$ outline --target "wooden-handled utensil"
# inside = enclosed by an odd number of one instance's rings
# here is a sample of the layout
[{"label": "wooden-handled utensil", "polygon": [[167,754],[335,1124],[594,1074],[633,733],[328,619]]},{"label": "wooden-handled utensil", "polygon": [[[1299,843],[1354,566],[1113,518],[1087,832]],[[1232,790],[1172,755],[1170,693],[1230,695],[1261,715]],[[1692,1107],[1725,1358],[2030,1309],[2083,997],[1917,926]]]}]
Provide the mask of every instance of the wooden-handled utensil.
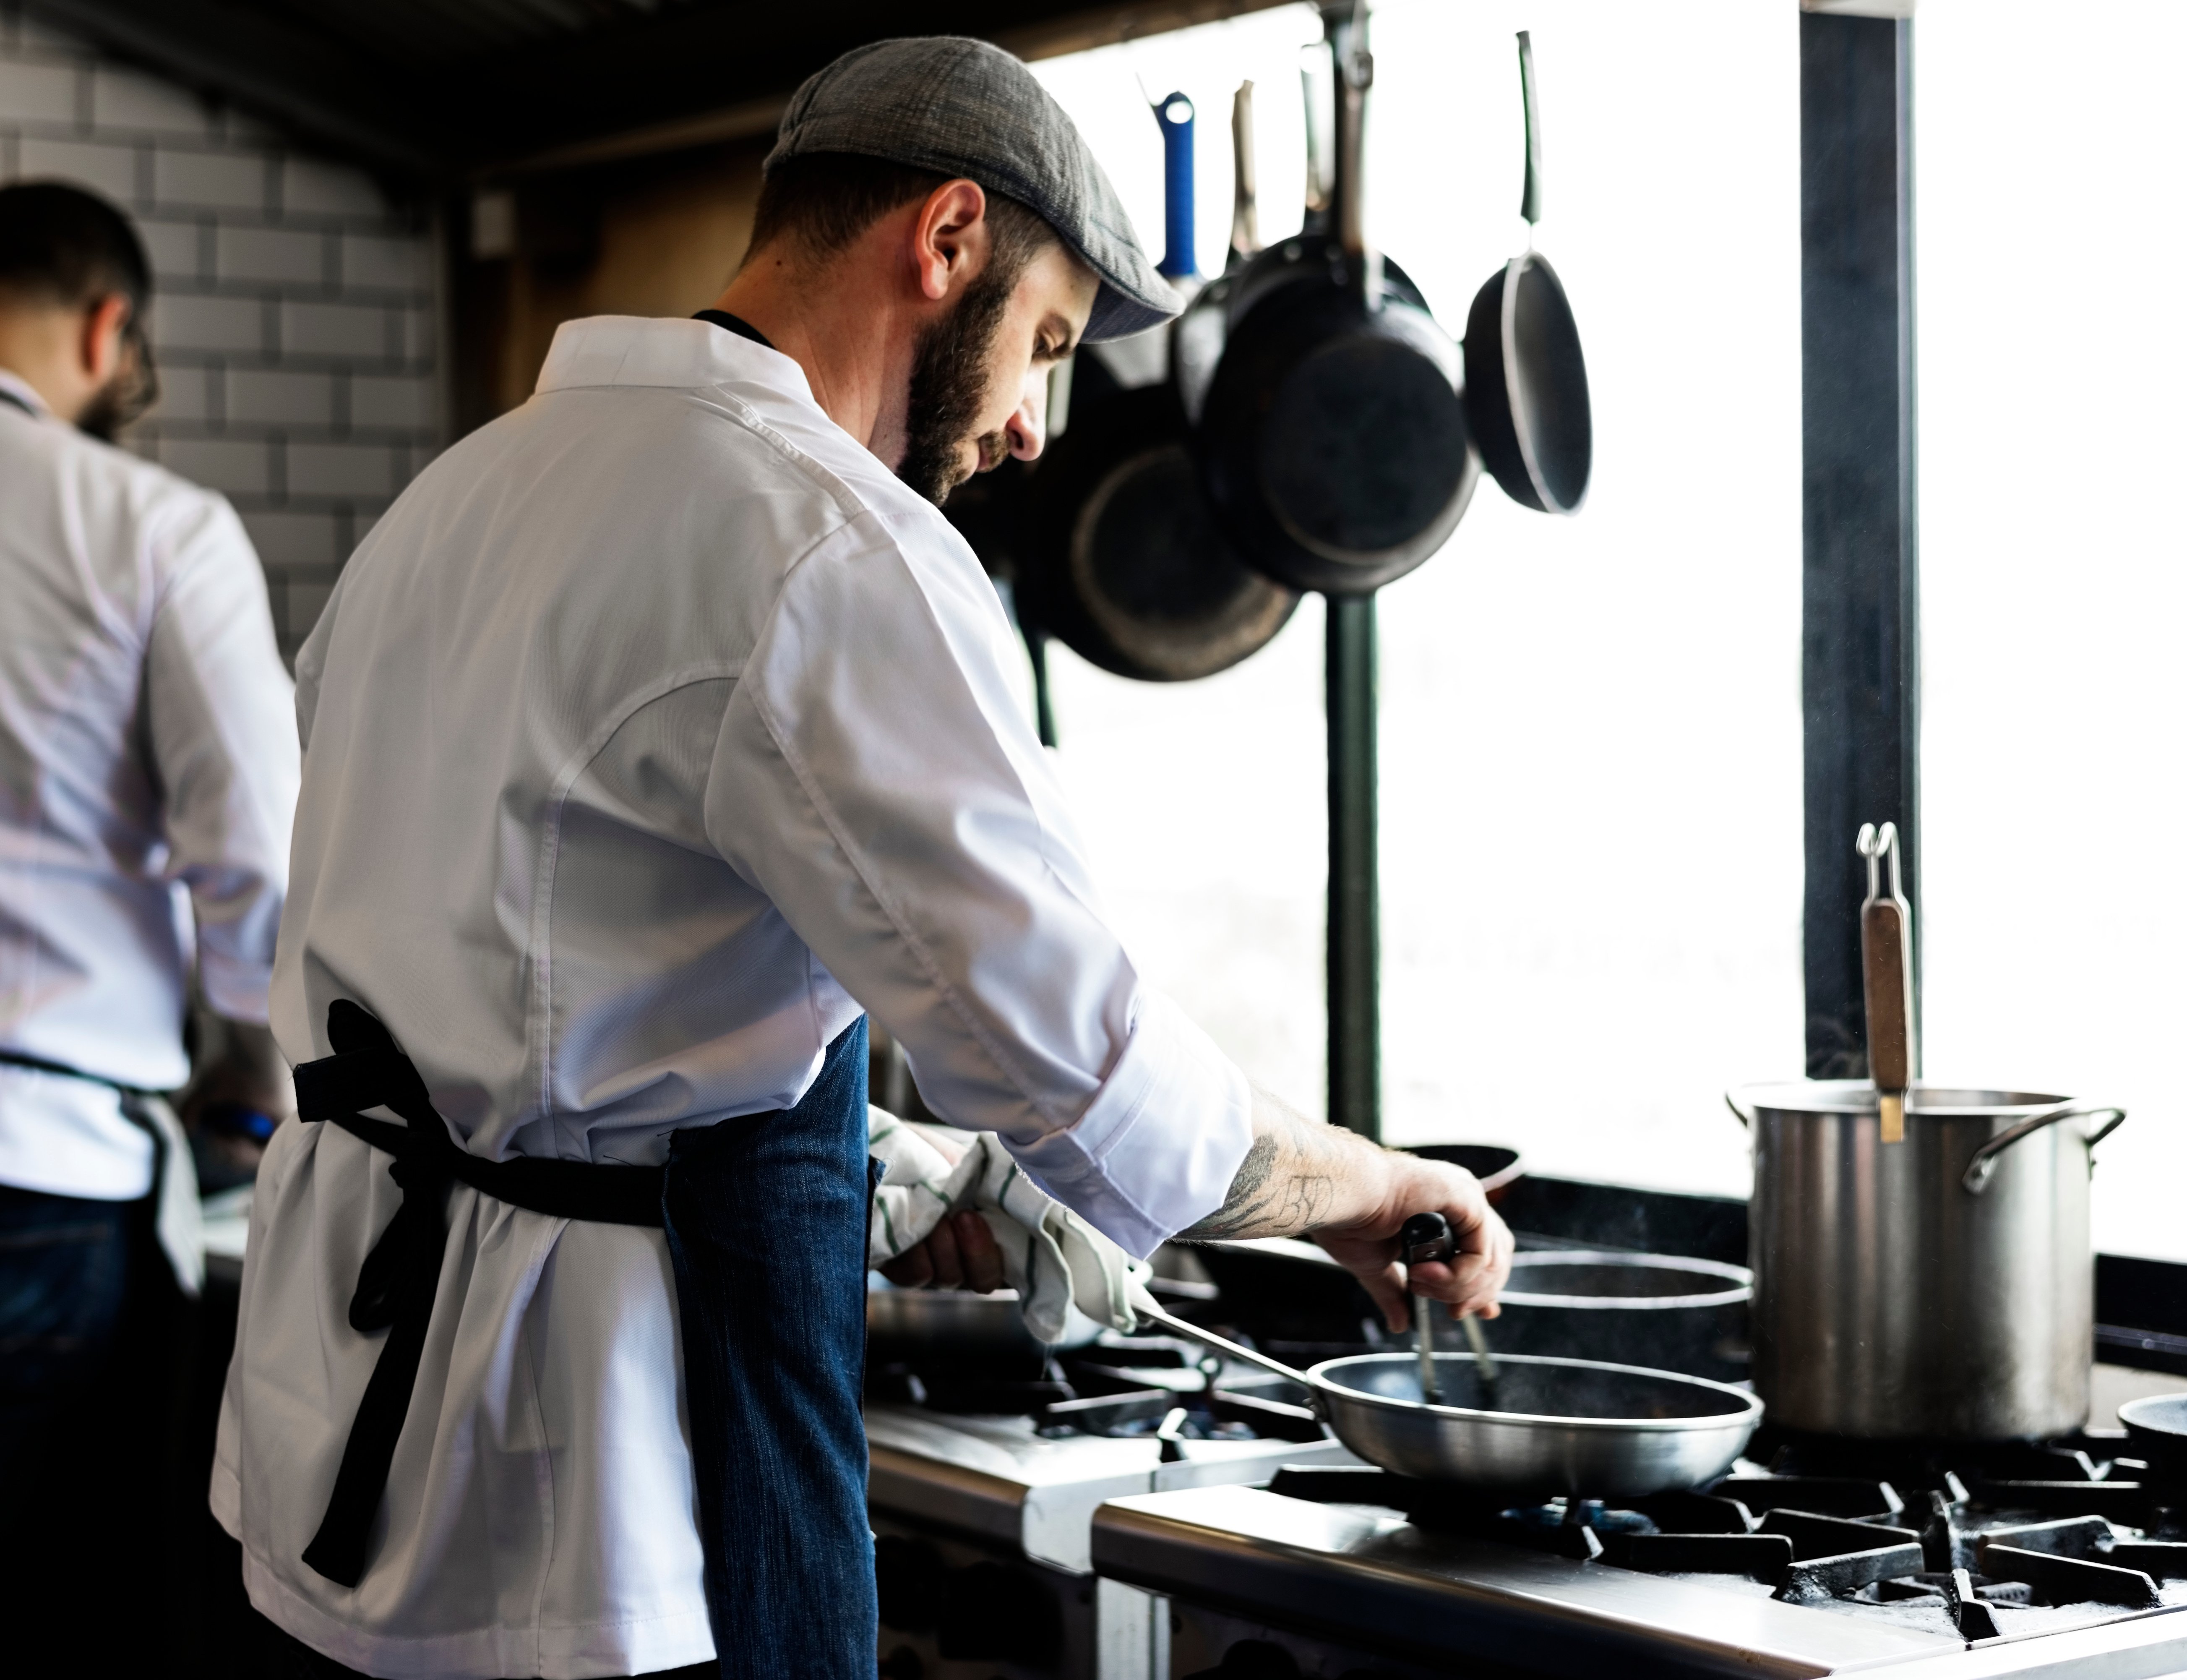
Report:
[{"label": "wooden-handled utensil", "polygon": [[[1913,936],[1910,905],[1903,895],[1900,843],[1895,823],[1862,825],[1856,846],[1867,868],[1867,895],[1861,909],[1861,934],[1867,1043],[1871,1076],[1879,1093],[1881,1142],[1892,1144],[1903,1140],[1905,1104],[1918,1061],[1913,1008]],[[1884,891],[1884,862],[1888,857],[1888,891]]]}]

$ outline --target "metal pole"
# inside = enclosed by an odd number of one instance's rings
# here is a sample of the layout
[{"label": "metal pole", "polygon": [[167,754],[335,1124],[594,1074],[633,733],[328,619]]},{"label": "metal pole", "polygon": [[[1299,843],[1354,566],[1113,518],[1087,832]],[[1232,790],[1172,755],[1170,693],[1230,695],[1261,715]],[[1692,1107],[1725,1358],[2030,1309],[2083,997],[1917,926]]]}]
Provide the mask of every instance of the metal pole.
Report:
[{"label": "metal pole", "polygon": [[[1803,428],[1803,693],[1806,881],[1803,934],[1808,1075],[1860,1077],[1867,1070],[1858,931],[1864,875],[1852,841],[1863,822],[1897,823],[1907,894],[1918,910],[1920,853],[1918,789],[1918,649],[1912,166],[1912,21],[1903,19],[1802,13],[1801,20]],[[1920,1013],[1920,916],[1915,915],[1915,1009]]]},{"label": "metal pole", "polygon": [[1375,598],[1369,595],[1326,598],[1326,696],[1329,786],[1329,924],[1327,949],[1329,1118],[1373,1140],[1380,1138],[1378,980],[1379,969]]}]

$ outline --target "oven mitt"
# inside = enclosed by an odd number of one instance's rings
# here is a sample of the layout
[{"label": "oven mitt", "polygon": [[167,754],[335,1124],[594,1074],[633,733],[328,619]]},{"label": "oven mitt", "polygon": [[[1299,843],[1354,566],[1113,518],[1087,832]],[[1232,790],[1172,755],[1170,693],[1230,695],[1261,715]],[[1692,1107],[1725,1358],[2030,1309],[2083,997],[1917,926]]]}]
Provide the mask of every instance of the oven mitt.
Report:
[{"label": "oven mitt", "polygon": [[[1039,1340],[1054,1343],[1064,1334],[1067,1308],[1072,1305],[1097,1323],[1127,1334],[1137,1328],[1131,1293],[1151,1271],[1031,1181],[993,1132],[970,1133],[908,1122],[869,1106],[869,1153],[885,1165],[885,1177],[874,1193],[869,1235],[869,1266],[877,1267],[902,1254],[932,1233],[946,1213],[976,1211],[987,1222],[1000,1250],[1008,1284],[1017,1291],[1027,1329]],[[953,1166],[930,1138],[936,1132],[970,1146]]]}]

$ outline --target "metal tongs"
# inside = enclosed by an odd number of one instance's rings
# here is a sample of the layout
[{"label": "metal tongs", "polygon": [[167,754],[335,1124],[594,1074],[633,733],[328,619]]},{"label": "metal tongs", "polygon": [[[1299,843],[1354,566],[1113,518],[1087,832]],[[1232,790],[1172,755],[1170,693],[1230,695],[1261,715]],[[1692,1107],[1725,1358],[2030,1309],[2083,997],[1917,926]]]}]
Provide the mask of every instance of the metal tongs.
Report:
[{"label": "metal tongs", "polygon": [[[1427,1261],[1448,1262],[1455,1257],[1458,1245],[1447,1219],[1440,1213],[1424,1213],[1410,1216],[1400,1231],[1400,1244],[1407,1267]],[[1435,1370],[1431,1324],[1431,1299],[1416,1295],[1414,1309],[1419,1378],[1423,1402],[1432,1404],[1440,1402],[1440,1391]],[[1477,1319],[1469,1315],[1460,1320],[1477,1365],[1484,1403],[1487,1409],[1495,1409],[1498,1373]]]},{"label": "metal tongs", "polygon": [[[1918,1062],[1913,1006],[1913,940],[1910,905],[1903,895],[1900,843],[1896,824],[1863,824],[1857,838],[1857,850],[1867,866],[1867,894],[1861,910],[1861,937],[1867,1043],[1870,1073],[1879,1095],[1880,1142],[1888,1144],[1903,1141],[1905,1106]],[[1889,892],[1883,891],[1882,867],[1886,856],[1889,862]]]}]

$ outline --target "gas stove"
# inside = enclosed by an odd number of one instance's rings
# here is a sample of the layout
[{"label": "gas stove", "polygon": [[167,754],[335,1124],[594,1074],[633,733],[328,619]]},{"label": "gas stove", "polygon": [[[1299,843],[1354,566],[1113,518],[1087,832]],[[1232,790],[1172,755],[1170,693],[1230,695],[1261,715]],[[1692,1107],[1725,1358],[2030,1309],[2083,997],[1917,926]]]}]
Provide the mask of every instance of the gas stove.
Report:
[{"label": "gas stove", "polygon": [[1127,1584],[1094,1577],[1090,1537],[1095,1509],[1112,1497],[1268,1481],[1285,1464],[1318,1469],[1358,1463],[1325,1433],[1296,1386],[1202,1356],[1196,1347],[1169,1338],[1106,1336],[1032,1372],[961,1368],[880,1370],[869,1383],[866,1419],[871,1458],[869,1498],[881,1601],[881,1674],[895,1680],[1167,1680],[1169,1626],[1155,1598]]},{"label": "gas stove", "polygon": [[1120,1498],[1096,1514],[1092,1551],[1101,1576],[1172,1599],[1175,1674],[1195,1680],[1286,1680],[1303,1675],[1398,1680],[1458,1672],[1499,1676],[1823,1674],[1883,1666],[1901,1680],[2037,1672],[2065,1680],[2138,1680],[2187,1668],[2187,1496],[2150,1483],[2115,1435],[2090,1432],[2064,1441],[1983,1447],[1900,1447],[1785,1439],[1763,1443],[1769,1468],[1746,1462],[1708,1488],[1611,1506],[1581,1498],[1515,1508],[1363,1467],[1286,1467],[1264,1488],[1228,1486]]}]

